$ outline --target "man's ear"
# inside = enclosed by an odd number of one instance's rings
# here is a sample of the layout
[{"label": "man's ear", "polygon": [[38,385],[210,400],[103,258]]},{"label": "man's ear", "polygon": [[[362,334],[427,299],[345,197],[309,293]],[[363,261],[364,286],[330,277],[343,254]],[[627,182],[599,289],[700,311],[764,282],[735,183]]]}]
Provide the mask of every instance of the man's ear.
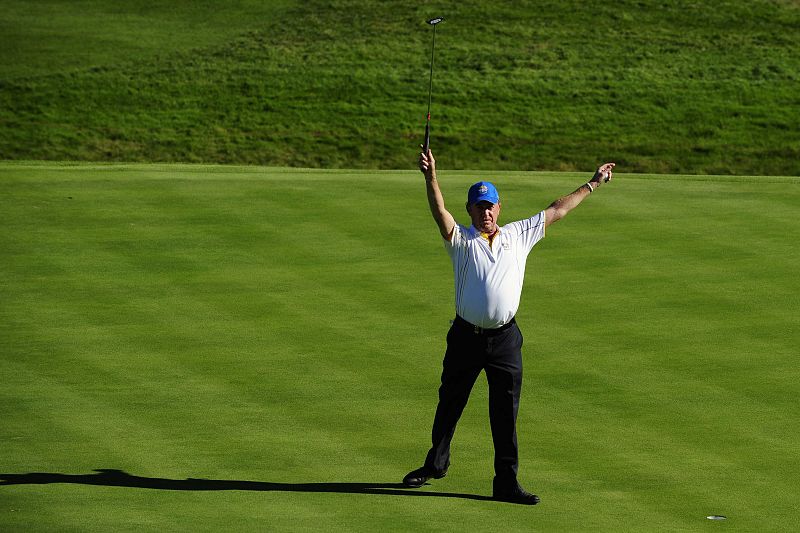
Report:
[{"label": "man's ear", "polygon": [[469,208],[470,206],[469,202],[466,202],[465,204],[465,208],[468,214],[469,214]]}]

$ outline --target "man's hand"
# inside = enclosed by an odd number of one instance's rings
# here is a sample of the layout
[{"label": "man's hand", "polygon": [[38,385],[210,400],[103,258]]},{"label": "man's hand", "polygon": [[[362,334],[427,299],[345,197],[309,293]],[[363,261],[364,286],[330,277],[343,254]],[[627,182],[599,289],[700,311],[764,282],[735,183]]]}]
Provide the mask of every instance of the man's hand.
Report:
[{"label": "man's hand", "polygon": [[564,217],[573,209],[579,205],[593,190],[612,179],[615,163],[611,162],[602,165],[598,168],[588,184],[584,184],[572,193],[553,202],[545,211],[545,226],[547,227]]},{"label": "man's hand", "polygon": [[611,180],[613,176],[613,168],[615,167],[615,163],[611,162],[612,163],[606,163],[600,166],[595,173],[590,182],[595,189],[601,185]]},{"label": "man's hand", "polygon": [[430,149],[428,149],[427,153],[423,152],[420,152],[419,161],[419,166],[420,170],[425,176],[426,180],[431,180],[436,178],[436,163],[434,158]]}]

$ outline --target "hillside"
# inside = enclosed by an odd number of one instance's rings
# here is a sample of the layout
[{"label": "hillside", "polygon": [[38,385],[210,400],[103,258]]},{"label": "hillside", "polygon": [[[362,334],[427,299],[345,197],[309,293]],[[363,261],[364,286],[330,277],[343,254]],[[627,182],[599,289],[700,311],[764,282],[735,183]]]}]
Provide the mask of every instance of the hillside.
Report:
[{"label": "hillside", "polygon": [[468,0],[451,7],[439,2],[410,7],[398,3],[344,0],[272,3],[236,2],[220,13],[213,3],[178,4],[169,13],[137,0],[116,14],[105,2],[50,2],[49,18],[33,17],[23,2],[9,2],[3,28],[18,28],[5,36],[0,59],[0,159],[197,162],[338,168],[412,168],[424,128],[431,33],[424,20],[438,14],[447,18],[438,30],[431,143],[443,168],[587,170],[601,160],[613,159],[627,172],[800,175],[800,9],[797,2],[778,0],[711,2],[628,0],[610,4],[572,0],[491,4]]}]

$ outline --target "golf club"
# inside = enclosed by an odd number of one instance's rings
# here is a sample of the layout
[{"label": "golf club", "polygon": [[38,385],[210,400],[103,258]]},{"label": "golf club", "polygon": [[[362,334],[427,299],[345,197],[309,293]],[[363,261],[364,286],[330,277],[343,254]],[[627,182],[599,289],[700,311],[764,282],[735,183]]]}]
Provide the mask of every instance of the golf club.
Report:
[{"label": "golf club", "polygon": [[431,53],[430,68],[429,95],[428,100],[427,117],[423,147],[422,149],[423,153],[427,153],[430,142],[430,119],[431,117],[430,112],[432,92],[432,85],[434,61],[436,27],[436,25],[443,21],[444,17],[437,17],[427,21],[428,24],[433,26],[433,33]]}]

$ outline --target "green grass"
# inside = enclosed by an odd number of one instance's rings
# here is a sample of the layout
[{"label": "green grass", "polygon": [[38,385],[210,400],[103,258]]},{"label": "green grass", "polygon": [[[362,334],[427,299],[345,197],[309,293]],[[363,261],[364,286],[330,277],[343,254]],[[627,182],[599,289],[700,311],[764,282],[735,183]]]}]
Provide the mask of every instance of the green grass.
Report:
[{"label": "green grass", "polygon": [[628,172],[761,175],[800,175],[800,31],[800,10],[795,2],[766,0],[709,2],[630,0],[613,3],[568,1],[497,4],[468,0],[454,5],[438,3],[413,6],[374,0],[348,0],[266,3],[173,3],[159,9],[150,2],[5,2],[0,46],[0,159],[225,163],[304,167],[405,169],[421,141],[428,86],[431,29],[422,21],[440,13],[448,18],[438,29],[432,132],[435,152],[448,158],[448,168],[496,170],[587,170],[601,160],[616,160]]},{"label": "green grass", "polygon": [[160,2],[95,0],[47,1],[1,0],[4,17],[0,21],[0,77],[15,79],[73,71],[78,72],[121,64],[126,65],[200,47],[219,46],[235,35],[266,25],[292,4],[291,0],[272,0],[265,2],[250,0],[226,1],[222,10],[219,3],[206,0]]},{"label": "green grass", "polygon": [[[800,194],[798,178],[622,175],[549,231],[531,255],[519,318],[525,337],[526,378],[520,415],[521,481],[542,496],[542,504],[531,509],[472,498],[490,494],[492,459],[484,381],[479,380],[455,438],[451,474],[416,492],[360,485],[396,483],[424,458],[452,301],[451,269],[428,212],[419,173],[300,170],[192,165],[137,165],[1,163],[4,226],[0,238],[0,529],[7,531],[275,530],[380,531],[436,530],[469,531],[700,531],[712,526],[706,515],[728,515],[727,527],[749,531],[791,531],[796,515],[798,464],[797,278]],[[491,174],[503,194],[505,222],[531,214],[585,180],[585,174],[500,172]],[[441,170],[441,179],[449,207],[464,222],[461,206],[467,185],[488,174]],[[86,478],[99,469],[122,470],[129,477]]]}]

